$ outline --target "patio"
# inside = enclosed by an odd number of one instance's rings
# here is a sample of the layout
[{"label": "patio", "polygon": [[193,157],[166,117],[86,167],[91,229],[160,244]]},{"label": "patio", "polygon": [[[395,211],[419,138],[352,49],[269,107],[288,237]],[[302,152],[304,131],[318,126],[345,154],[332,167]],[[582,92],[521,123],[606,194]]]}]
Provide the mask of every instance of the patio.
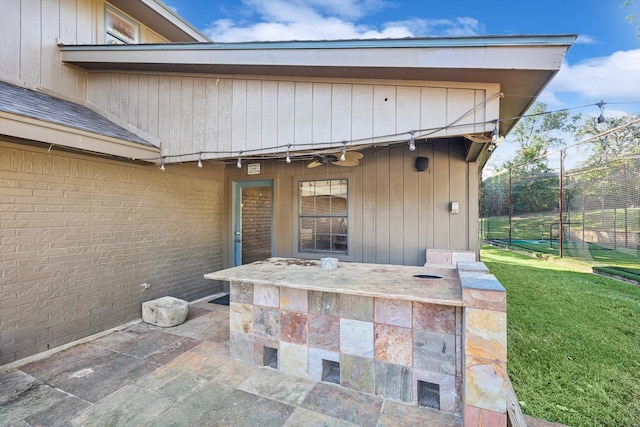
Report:
[{"label": "patio", "polygon": [[229,307],[208,303],[215,295],[190,305],[189,317],[184,324],[166,329],[142,323],[136,323],[124,329],[72,347],[43,359],[0,373],[0,424],[14,426],[47,425],[75,425],[180,426],[187,425],[210,426],[403,426],[409,425],[460,426],[462,419],[426,408],[412,406],[349,390],[329,383],[315,382],[268,368],[248,364],[228,357],[229,323]]}]

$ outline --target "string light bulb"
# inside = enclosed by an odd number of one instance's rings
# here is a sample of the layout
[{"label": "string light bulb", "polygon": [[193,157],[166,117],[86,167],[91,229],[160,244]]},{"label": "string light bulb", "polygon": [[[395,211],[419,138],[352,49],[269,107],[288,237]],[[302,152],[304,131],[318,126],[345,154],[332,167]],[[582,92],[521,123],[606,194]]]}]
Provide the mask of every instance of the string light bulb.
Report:
[{"label": "string light bulb", "polygon": [[290,152],[290,144],[287,145],[286,158],[286,163],[290,164],[291,163]]},{"label": "string light bulb", "polygon": [[242,151],[240,151],[238,157],[237,161],[236,166],[238,169],[241,169],[242,167],[241,159]]},{"label": "string light bulb", "polygon": [[202,152],[199,152],[197,167],[198,165],[198,168],[202,168],[203,167],[202,160]]},{"label": "string light bulb", "polygon": [[499,135],[498,126],[498,122],[496,119],[495,123],[494,128],[492,135],[492,143],[494,144],[498,141]]},{"label": "string light bulb", "polygon": [[343,146],[340,158],[340,161],[346,161],[346,141],[343,141]]},{"label": "string light bulb", "polygon": [[412,130],[408,133],[410,133],[409,146],[409,150],[411,151],[415,151],[416,147],[414,136],[415,130]]},{"label": "string light bulb", "polygon": [[606,103],[602,100],[599,101],[599,102],[595,104],[595,105],[599,107],[600,111],[600,114],[597,119],[597,123],[600,124],[605,123],[606,120],[603,114],[604,106]]},{"label": "string light bulb", "polygon": [[160,170],[164,172],[165,170],[164,157],[161,158]]}]

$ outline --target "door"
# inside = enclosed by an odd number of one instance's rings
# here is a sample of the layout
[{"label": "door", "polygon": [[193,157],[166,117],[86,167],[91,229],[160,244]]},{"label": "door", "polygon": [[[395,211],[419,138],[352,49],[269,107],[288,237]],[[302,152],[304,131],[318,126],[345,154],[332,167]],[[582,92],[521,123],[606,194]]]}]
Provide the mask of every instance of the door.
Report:
[{"label": "door", "polygon": [[273,228],[273,180],[260,180],[258,181],[243,181],[233,182],[233,266],[236,266],[266,259],[272,256]]}]

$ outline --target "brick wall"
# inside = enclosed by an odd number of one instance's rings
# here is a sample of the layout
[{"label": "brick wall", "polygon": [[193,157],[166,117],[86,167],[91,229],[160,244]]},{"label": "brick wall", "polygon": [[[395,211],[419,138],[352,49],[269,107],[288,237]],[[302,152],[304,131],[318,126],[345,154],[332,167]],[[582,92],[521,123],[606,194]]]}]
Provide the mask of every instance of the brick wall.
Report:
[{"label": "brick wall", "polygon": [[[154,166],[143,166],[94,157],[45,150],[0,142],[0,365],[5,364],[139,318],[143,301],[167,295],[192,300],[218,292],[212,282],[204,279],[202,274],[223,268],[223,172],[214,166],[198,169],[190,165],[168,166],[165,173]],[[142,285],[145,281],[152,285],[146,291]]]}]

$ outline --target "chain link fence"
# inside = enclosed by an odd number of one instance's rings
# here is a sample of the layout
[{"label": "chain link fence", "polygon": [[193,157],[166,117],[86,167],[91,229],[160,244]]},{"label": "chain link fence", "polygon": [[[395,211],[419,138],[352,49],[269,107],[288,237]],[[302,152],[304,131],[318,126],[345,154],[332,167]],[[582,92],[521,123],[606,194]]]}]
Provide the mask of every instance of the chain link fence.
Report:
[{"label": "chain link fence", "polygon": [[606,137],[587,144],[577,144],[530,163],[514,166],[484,180],[482,185],[481,228],[482,239],[496,244],[564,257],[570,257],[598,266],[610,266],[640,276],[640,154],[632,154],[636,149],[635,145],[628,151],[608,147]]}]

